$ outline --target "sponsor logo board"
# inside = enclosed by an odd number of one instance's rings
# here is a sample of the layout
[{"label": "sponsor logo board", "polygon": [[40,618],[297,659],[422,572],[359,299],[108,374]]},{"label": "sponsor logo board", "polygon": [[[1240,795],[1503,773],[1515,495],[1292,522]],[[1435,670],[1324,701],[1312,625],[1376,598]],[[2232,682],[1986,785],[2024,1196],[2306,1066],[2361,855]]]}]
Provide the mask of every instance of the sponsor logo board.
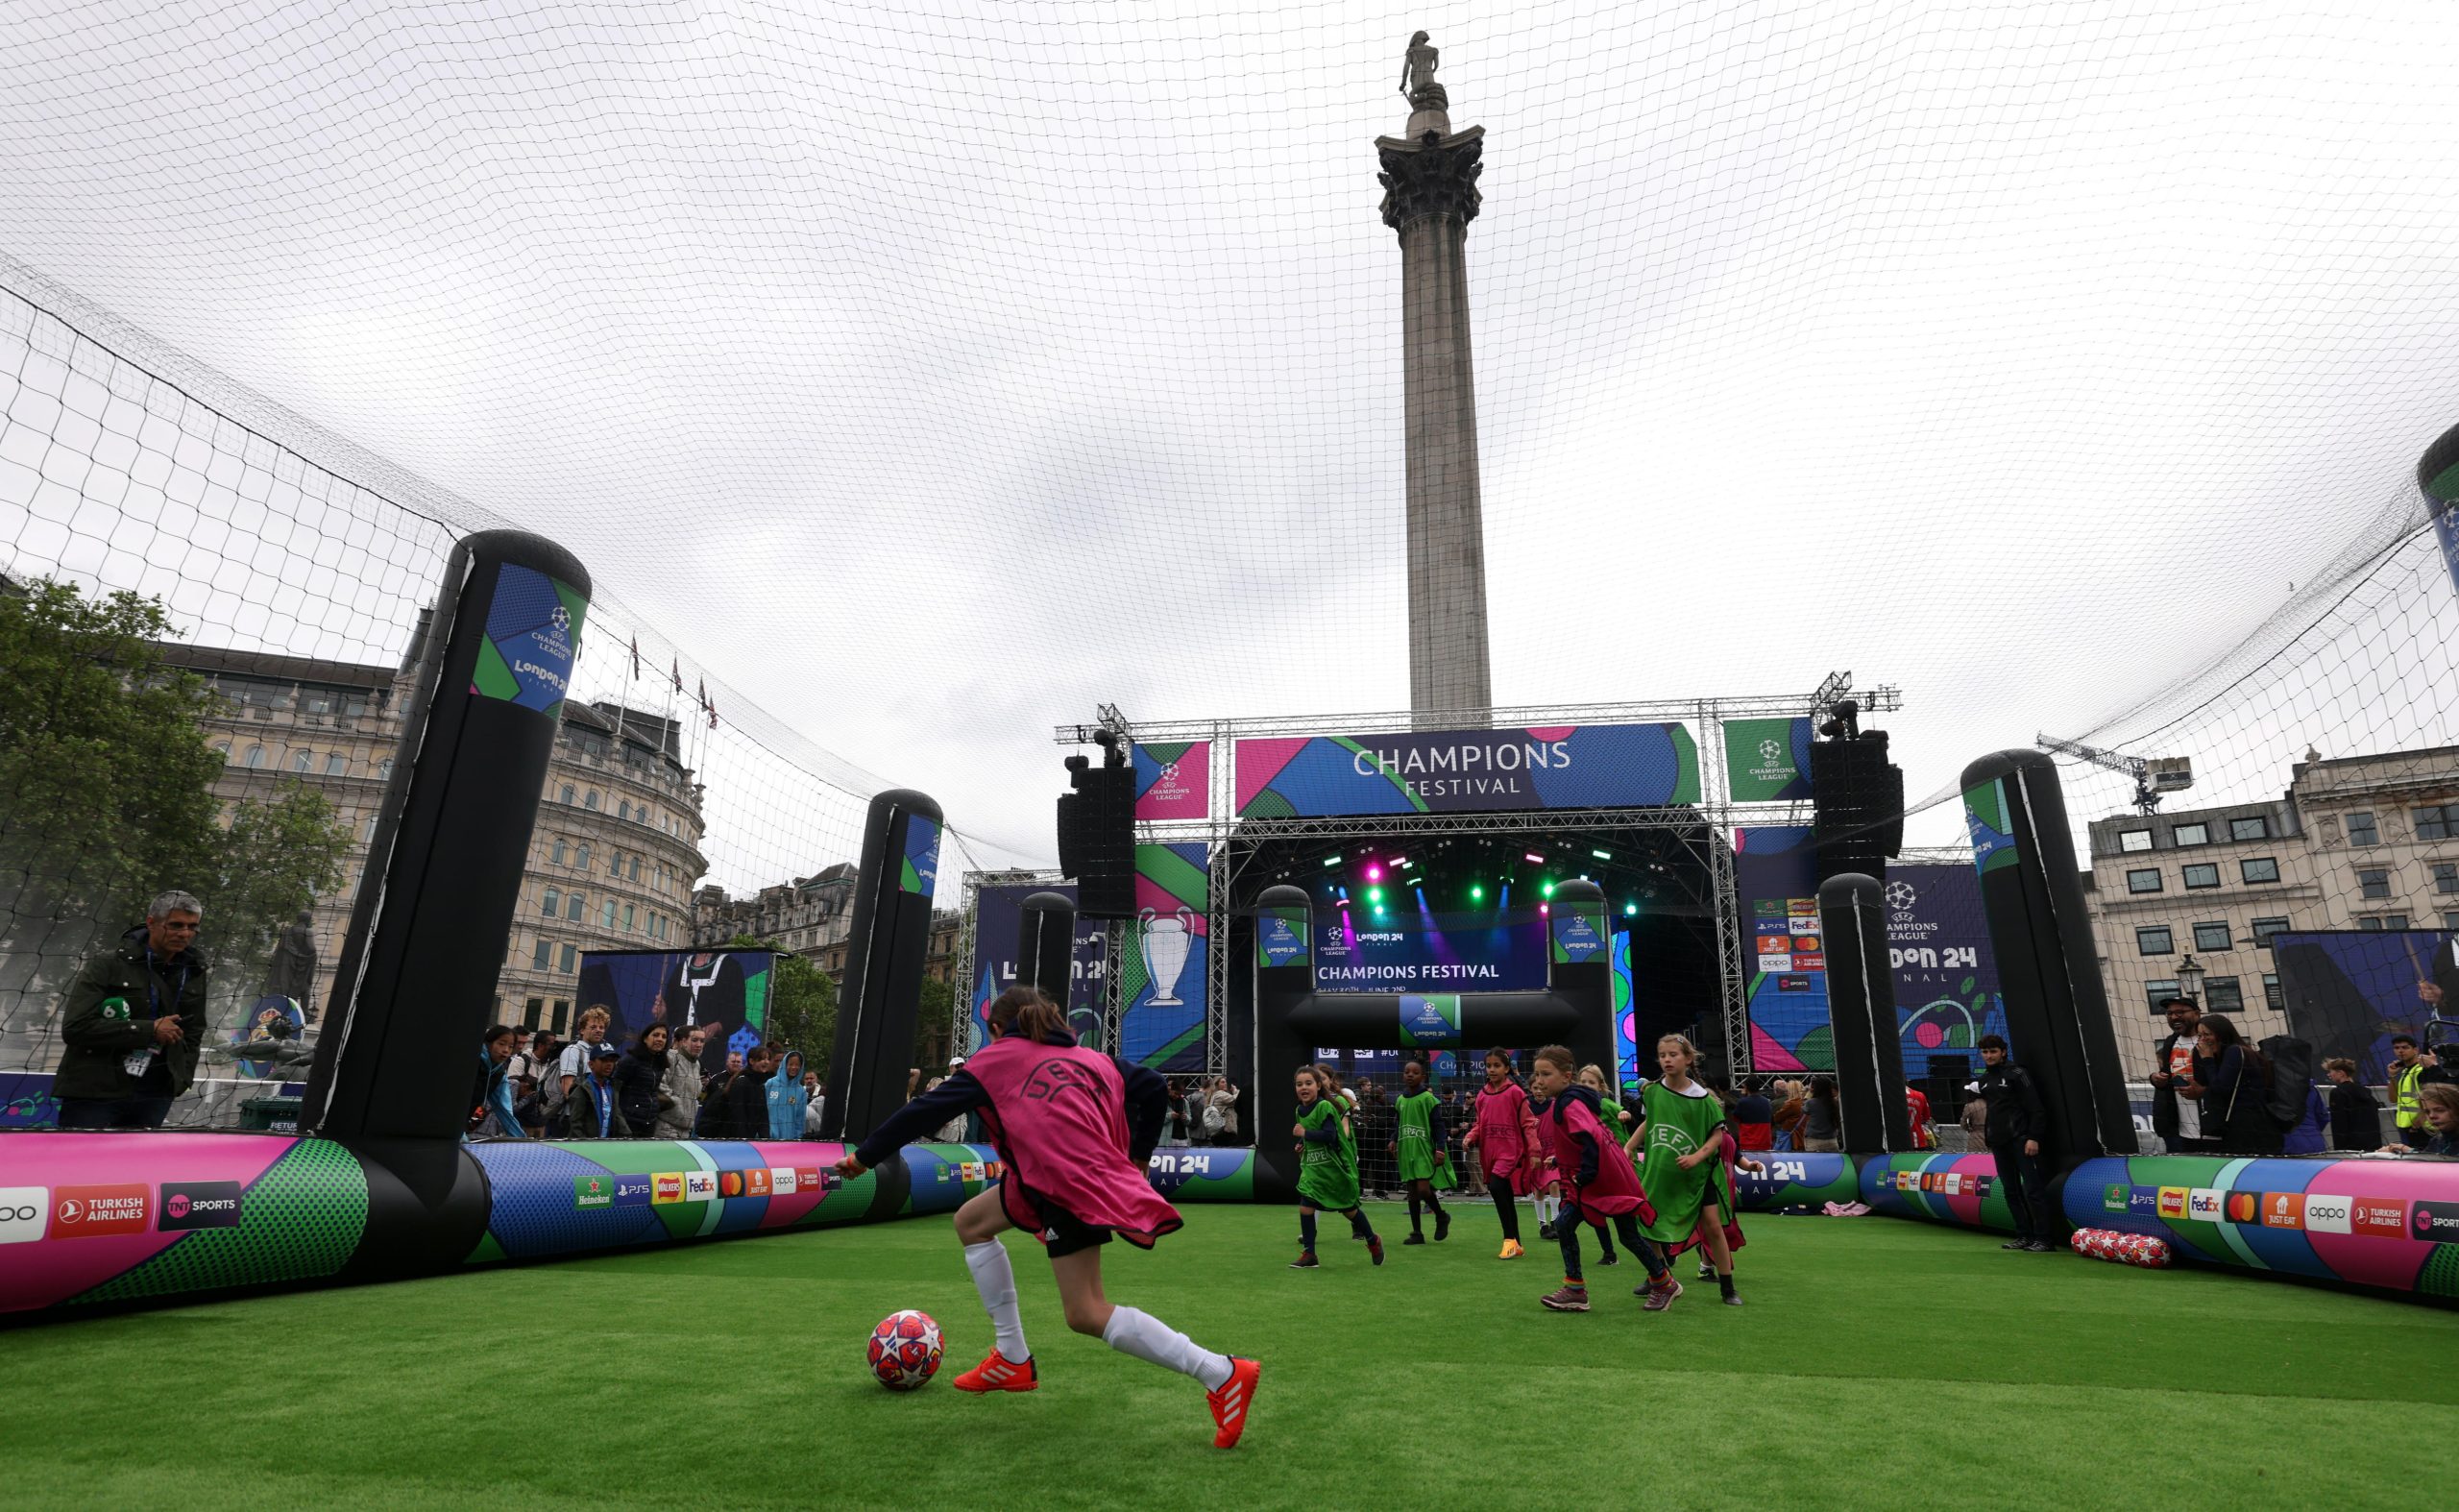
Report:
[{"label": "sponsor logo board", "polygon": [[770,1174],[767,1167],[756,1167],[743,1173],[745,1195],[763,1197],[771,1195]]},{"label": "sponsor logo board", "polygon": [[2419,1240],[2448,1243],[2459,1242],[2459,1204],[2434,1201],[2420,1201],[2414,1204],[2411,1215],[2412,1236]]},{"label": "sponsor logo board", "polygon": [[0,1245],[37,1241],[44,1237],[50,1204],[50,1190],[43,1186],[0,1186]]},{"label": "sponsor logo board", "polygon": [[2231,1190],[2226,1194],[2224,1209],[2227,1220],[2232,1224],[2252,1225],[2257,1222],[2261,1194],[2250,1191]]},{"label": "sponsor logo board", "polygon": [[651,1178],[652,1187],[652,1204],[662,1205],[679,1203],[684,1200],[685,1192],[683,1172],[654,1173]]},{"label": "sponsor logo board", "polygon": [[2351,1227],[2354,1234],[2391,1238],[2408,1238],[2406,1201],[2360,1197],[2352,1201]]},{"label": "sponsor logo board", "polygon": [[2187,1208],[2189,1218],[2215,1224],[2224,1220],[2224,1194],[2217,1189],[2195,1188],[2189,1189]]},{"label": "sponsor logo board", "polygon": [[684,1172],[686,1201],[708,1201],[718,1197],[717,1173],[705,1171]]},{"label": "sponsor logo board", "polygon": [[609,1174],[577,1176],[573,1178],[574,1208],[610,1208],[614,1203],[615,1178]]},{"label": "sponsor logo board", "polygon": [[53,1193],[50,1236],[56,1239],[105,1236],[144,1232],[150,1224],[152,1188],[142,1183],[115,1183],[58,1187]]},{"label": "sponsor logo board", "polygon": [[162,1185],[158,1229],[163,1232],[181,1232],[211,1228],[236,1227],[240,1220],[242,1195],[239,1182],[205,1182],[201,1183],[167,1183]]},{"label": "sponsor logo board", "polygon": [[2188,1188],[2162,1185],[2157,1190],[2157,1215],[2164,1219],[2182,1219],[2187,1216]]},{"label": "sponsor logo board", "polygon": [[822,1172],[816,1168],[793,1168],[796,1191],[803,1193],[816,1192],[825,1190]]},{"label": "sponsor logo board", "polygon": [[2353,1200],[2344,1195],[2319,1195],[2308,1192],[2303,1199],[2303,1226],[2308,1232],[2338,1234],[2350,1234]]},{"label": "sponsor logo board", "polygon": [[772,1194],[780,1196],[793,1194],[797,1189],[798,1183],[795,1168],[777,1166],[769,1169],[769,1183]]},{"label": "sponsor logo board", "polygon": [[615,1179],[614,1207],[628,1207],[650,1206],[653,1195],[653,1177],[645,1174],[619,1174]]},{"label": "sponsor logo board", "polygon": [[2305,1226],[2305,1199],[2301,1193],[2263,1193],[2261,1205],[2261,1222],[2263,1227],[2289,1230],[2302,1230]]}]

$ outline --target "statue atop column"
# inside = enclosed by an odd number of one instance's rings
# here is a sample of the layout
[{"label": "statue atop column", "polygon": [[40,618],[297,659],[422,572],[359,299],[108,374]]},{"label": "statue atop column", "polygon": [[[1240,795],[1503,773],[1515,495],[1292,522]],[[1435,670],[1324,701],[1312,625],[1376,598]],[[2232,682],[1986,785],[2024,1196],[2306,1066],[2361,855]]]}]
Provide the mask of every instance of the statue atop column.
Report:
[{"label": "statue atop column", "polygon": [[1428,33],[1421,29],[1413,35],[1404,59],[1404,67],[1399,90],[1406,96],[1414,109],[1448,109],[1448,98],[1443,87],[1434,78],[1439,61],[1439,50],[1430,44]]},{"label": "statue atop column", "polygon": [[269,964],[266,994],[289,998],[299,1004],[304,1019],[315,1021],[311,999],[317,965],[317,951],[312,929],[312,911],[302,910],[294,923],[283,929]]}]

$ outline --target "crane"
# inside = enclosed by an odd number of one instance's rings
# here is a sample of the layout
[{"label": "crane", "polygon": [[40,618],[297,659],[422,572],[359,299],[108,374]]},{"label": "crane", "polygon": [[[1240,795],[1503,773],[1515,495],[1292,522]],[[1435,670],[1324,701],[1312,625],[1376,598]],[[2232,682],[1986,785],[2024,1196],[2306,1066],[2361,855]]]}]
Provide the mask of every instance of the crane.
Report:
[{"label": "crane", "polygon": [[2133,804],[2147,817],[2155,811],[2163,794],[2190,788],[2194,781],[2189,758],[2142,758],[2113,752],[2043,733],[2036,735],[2035,744],[2043,750],[2071,757],[2133,778],[2136,784]]}]

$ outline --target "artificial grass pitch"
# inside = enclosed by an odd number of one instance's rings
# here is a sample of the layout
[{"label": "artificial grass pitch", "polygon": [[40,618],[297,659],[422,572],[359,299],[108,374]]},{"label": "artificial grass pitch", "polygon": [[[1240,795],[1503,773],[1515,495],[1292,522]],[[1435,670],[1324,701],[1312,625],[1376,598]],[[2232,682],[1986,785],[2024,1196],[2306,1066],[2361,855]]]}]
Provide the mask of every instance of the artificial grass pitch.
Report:
[{"label": "artificial grass pitch", "polygon": [[[2441,1475],[2459,1417],[2459,1314],[2393,1301],[2206,1271],[2147,1272],[2076,1257],[2004,1254],[1994,1237],[1880,1218],[1751,1218],[1737,1309],[1698,1283],[1666,1315],[1642,1314],[1637,1262],[1589,1269],[1595,1311],[1553,1315],[1536,1302],[1561,1279],[1551,1245],[1503,1263],[1491,1206],[1462,1203],[1449,1244],[1403,1248],[1398,1207],[1369,1207],[1391,1247],[1382,1269],[1327,1215],[1318,1272],[1294,1272],[1294,1209],[1191,1206],[1188,1228],[1149,1255],[1113,1243],[1104,1263],[1110,1301],[1142,1306],[1209,1347],[1259,1357],[1265,1368],[1245,1443],[1219,1452],[1199,1385],[1066,1331],[1038,1245],[1008,1234],[1043,1384],[1035,1394],[972,1399],[947,1383],[987,1351],[990,1335],[945,1217],[108,1317],[1,1332],[0,1423],[14,1505],[538,1506],[1454,1505],[1912,1506],[2415,1505]],[[938,1378],[910,1396],[886,1393],[864,1368],[871,1324],[909,1305],[938,1319],[949,1346]]]}]

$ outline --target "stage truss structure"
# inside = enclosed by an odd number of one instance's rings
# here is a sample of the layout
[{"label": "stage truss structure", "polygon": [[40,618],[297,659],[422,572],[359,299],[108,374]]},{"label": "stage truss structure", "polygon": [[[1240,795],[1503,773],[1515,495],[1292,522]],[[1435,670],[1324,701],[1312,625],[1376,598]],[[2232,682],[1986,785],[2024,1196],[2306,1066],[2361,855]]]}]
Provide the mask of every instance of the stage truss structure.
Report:
[{"label": "stage truss structure", "polygon": [[[1227,1015],[1232,964],[1228,943],[1235,887],[1262,841],[1295,839],[1356,840],[1616,829],[1685,829],[1706,825],[1724,1036],[1735,1075],[1751,1072],[1747,993],[1750,971],[1736,891],[1733,841],[1736,828],[1811,824],[1810,801],[1744,802],[1733,799],[1725,764],[1724,723],[1734,719],[1806,717],[1819,721],[1843,698],[1852,697],[1864,715],[1891,714],[1902,707],[1901,690],[1887,684],[1856,692],[1850,672],[1837,672],[1811,693],[1423,712],[1403,711],[1132,722],[1113,703],[1098,705],[1096,721],[1056,726],[1057,744],[1091,746],[1100,731],[1144,745],[1209,742],[1207,818],[1137,822],[1138,843],[1200,842],[1205,845],[1209,871],[1207,989],[1203,1074],[1229,1071]],[[1234,744],[1245,738],[1682,722],[1694,736],[1700,769],[1700,801],[1677,807],[1564,809],[1240,818],[1235,812]],[[966,919],[962,955],[969,974],[959,1013],[969,1017],[974,974],[973,908],[978,884],[1063,880],[1055,872],[968,872],[964,877]],[[1107,1046],[1115,1053],[1124,1007],[1117,998],[1125,974],[1105,963]],[[1124,926],[1114,924],[1108,935],[1109,963],[1126,943]]]}]

